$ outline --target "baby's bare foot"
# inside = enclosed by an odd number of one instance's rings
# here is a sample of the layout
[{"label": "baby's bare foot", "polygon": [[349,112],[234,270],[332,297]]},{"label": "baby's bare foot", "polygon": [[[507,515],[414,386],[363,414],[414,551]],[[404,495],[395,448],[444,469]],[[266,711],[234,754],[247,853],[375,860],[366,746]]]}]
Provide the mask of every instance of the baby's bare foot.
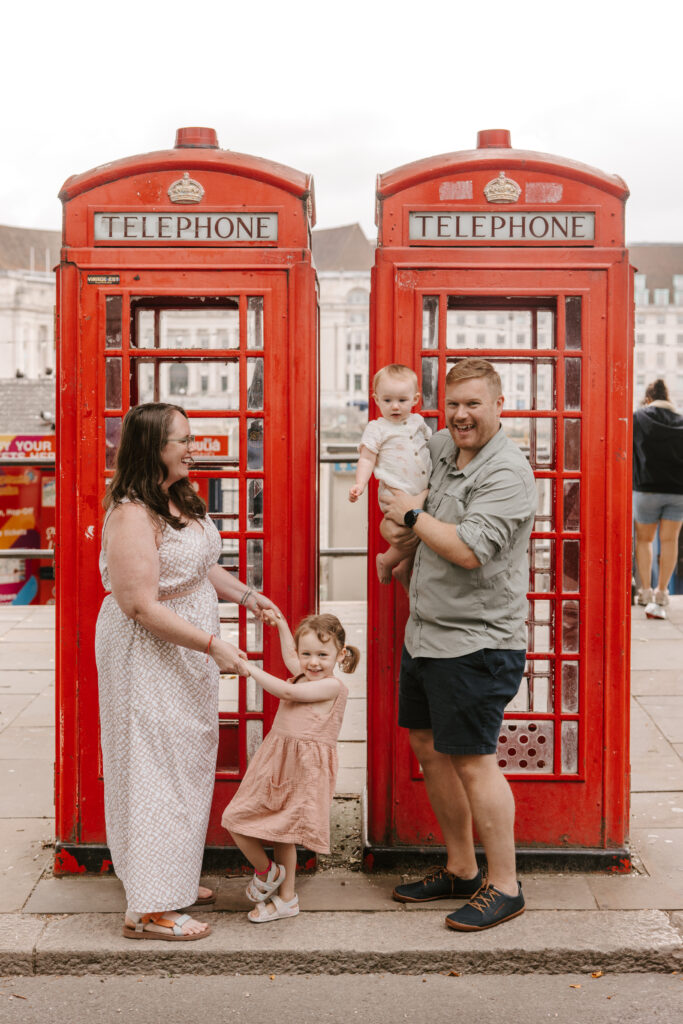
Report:
[{"label": "baby's bare foot", "polygon": [[378,554],[376,558],[376,566],[379,582],[383,584],[389,584],[392,580],[392,573],[391,568],[386,566],[385,562],[385,558],[383,554]]}]

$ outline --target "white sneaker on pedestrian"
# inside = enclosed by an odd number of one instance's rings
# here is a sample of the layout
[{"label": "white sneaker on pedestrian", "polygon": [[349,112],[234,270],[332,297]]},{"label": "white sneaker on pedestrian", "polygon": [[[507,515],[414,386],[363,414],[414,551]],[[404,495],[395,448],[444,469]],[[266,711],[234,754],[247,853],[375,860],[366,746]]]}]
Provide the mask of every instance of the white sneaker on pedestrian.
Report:
[{"label": "white sneaker on pedestrian", "polygon": [[637,591],[636,603],[642,606],[646,606],[652,602],[653,598],[653,592],[651,588],[642,588]]},{"label": "white sneaker on pedestrian", "polygon": [[652,602],[645,607],[645,616],[650,619],[666,619],[667,617],[664,607],[654,602]]},{"label": "white sneaker on pedestrian", "polygon": [[656,604],[662,607],[668,606],[670,601],[668,591],[662,591],[658,589],[654,591],[654,600]]}]

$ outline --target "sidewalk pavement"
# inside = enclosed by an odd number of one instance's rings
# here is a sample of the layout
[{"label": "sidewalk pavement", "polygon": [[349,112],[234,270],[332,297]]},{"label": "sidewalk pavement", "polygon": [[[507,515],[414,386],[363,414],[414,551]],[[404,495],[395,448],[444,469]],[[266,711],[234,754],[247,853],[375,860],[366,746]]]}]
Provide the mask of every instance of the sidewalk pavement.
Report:
[{"label": "sidewalk pavement", "polygon": [[[648,621],[640,607],[633,610],[632,659],[632,844],[635,866],[631,874],[539,873],[521,875],[528,912],[503,926],[479,934],[451,932],[442,925],[444,916],[459,904],[446,901],[421,907],[393,903],[390,893],[400,876],[364,875],[357,870],[360,851],[358,782],[365,762],[364,695],[359,681],[354,690],[357,706],[343,738],[342,762],[350,767],[332,813],[337,853],[323,860],[323,869],[298,881],[303,914],[291,921],[253,927],[245,920],[244,878],[208,877],[203,881],[217,889],[218,904],[200,918],[212,924],[213,935],[197,943],[129,942],[119,934],[125,897],[116,877],[53,877],[54,611],[51,607],[0,607],[0,974],[221,973],[415,973],[445,971],[500,973],[603,971],[639,972],[683,969],[683,597],[673,597],[667,621]],[[335,610],[363,631],[358,602]]]}]

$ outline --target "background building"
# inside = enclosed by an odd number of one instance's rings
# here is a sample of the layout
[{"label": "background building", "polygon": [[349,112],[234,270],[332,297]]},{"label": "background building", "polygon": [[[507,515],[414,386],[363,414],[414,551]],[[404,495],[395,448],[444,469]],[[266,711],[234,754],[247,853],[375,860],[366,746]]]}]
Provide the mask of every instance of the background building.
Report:
[{"label": "background building", "polygon": [[635,335],[634,406],[640,404],[647,384],[659,377],[665,379],[673,403],[683,411],[683,244],[638,243],[630,246],[631,262],[636,269],[635,280],[635,300],[636,312]]},{"label": "background building", "polygon": [[0,225],[0,379],[19,376],[35,379],[54,373],[55,365],[54,321],[55,301],[55,276],[53,269],[59,261],[61,232],[18,228]]}]

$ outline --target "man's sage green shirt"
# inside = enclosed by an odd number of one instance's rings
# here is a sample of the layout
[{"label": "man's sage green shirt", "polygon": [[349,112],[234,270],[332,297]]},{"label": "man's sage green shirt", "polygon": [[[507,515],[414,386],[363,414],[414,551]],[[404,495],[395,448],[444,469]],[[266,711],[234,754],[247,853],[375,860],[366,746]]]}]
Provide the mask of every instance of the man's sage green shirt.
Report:
[{"label": "man's sage green shirt", "polygon": [[429,443],[433,466],[425,510],[437,520],[456,525],[459,538],[472,550],[481,567],[467,570],[444,559],[422,541],[417,548],[410,588],[410,613],[404,641],[411,657],[458,657],[485,648],[521,650],[527,647],[528,543],[537,506],[537,492],[532,469],[518,446],[501,429],[461,471],[456,466],[457,449],[447,429],[434,434]]}]

